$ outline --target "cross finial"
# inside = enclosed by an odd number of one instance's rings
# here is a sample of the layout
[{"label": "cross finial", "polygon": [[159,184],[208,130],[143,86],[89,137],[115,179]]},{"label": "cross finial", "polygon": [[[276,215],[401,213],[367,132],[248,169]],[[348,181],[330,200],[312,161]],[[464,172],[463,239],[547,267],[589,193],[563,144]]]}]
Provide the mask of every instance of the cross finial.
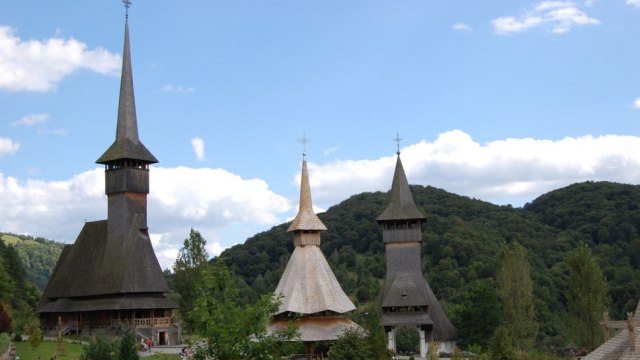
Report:
[{"label": "cross finial", "polygon": [[310,141],[310,139],[305,136],[307,135],[303,133],[303,137],[298,140],[302,145],[303,147],[303,159],[306,155],[306,143],[307,145]]},{"label": "cross finial", "polygon": [[400,155],[400,141],[403,139],[399,137],[399,133],[397,133],[395,138],[393,139],[397,144],[397,154]]},{"label": "cross finial", "polygon": [[123,4],[124,4],[126,11],[125,9],[126,13],[125,13],[127,20],[128,18],[128,10],[131,5],[131,0],[123,0]]}]

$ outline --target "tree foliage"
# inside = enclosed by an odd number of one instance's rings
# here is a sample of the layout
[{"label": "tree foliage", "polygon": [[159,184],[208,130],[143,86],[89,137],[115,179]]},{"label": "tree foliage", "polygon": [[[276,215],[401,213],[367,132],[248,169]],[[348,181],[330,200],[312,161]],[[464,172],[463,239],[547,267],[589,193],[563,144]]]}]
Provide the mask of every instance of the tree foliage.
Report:
[{"label": "tree foliage", "polygon": [[367,337],[362,330],[356,329],[349,329],[332,344],[329,354],[331,360],[368,360],[372,359],[373,353],[371,348],[371,344],[367,339]]},{"label": "tree foliage", "polygon": [[181,310],[183,325],[188,331],[193,329],[194,320],[189,317],[188,312],[195,306],[196,288],[196,284],[199,282],[202,271],[208,264],[208,255],[205,248],[206,241],[197,230],[191,229],[190,233],[188,238],[184,240],[183,245],[173,266],[174,274],[172,280],[173,289],[174,293],[178,295],[177,300]]},{"label": "tree foliage", "polygon": [[105,335],[103,334],[99,334],[92,338],[87,344],[83,346],[83,352],[80,357],[80,360],[114,360],[118,358],[116,358],[117,348],[116,344]]},{"label": "tree foliage", "polygon": [[456,325],[458,332],[458,344],[465,348],[473,344],[478,345],[485,350],[492,335],[503,320],[503,313],[501,301],[496,291],[495,285],[486,280],[481,280],[472,285],[462,297],[462,301],[456,309],[455,313]]},{"label": "tree foliage", "polygon": [[537,324],[535,318],[533,291],[533,285],[530,274],[530,267],[526,250],[520,245],[516,243],[509,245],[504,245],[498,256],[498,267],[496,277],[498,288],[498,293],[502,301],[504,314],[505,326],[511,337],[512,342],[517,349],[525,350],[530,348],[537,333]]},{"label": "tree foliage", "polygon": [[568,324],[571,335],[578,345],[593,349],[602,341],[602,330],[600,324],[606,303],[606,284],[600,267],[593,257],[591,250],[582,242],[577,248],[568,255],[567,261],[570,271],[568,288],[566,293],[568,313]]},{"label": "tree foliage", "polygon": [[117,346],[118,353],[117,358],[119,360],[140,360],[140,357],[138,353],[138,343],[136,340],[135,334],[131,328],[126,327],[124,333],[119,339]]},{"label": "tree foliage", "polygon": [[271,295],[265,295],[259,298],[255,304],[242,306],[238,300],[238,291],[234,284],[231,273],[221,261],[215,261],[209,267],[205,268],[201,275],[201,280],[196,284],[197,295],[190,315],[194,322],[196,332],[207,340],[205,345],[197,349],[193,359],[226,360],[246,360],[253,359],[257,360],[279,358],[285,342],[294,338],[296,334],[294,329],[290,328],[272,333],[268,332],[266,327],[272,316],[278,309],[279,301]]}]

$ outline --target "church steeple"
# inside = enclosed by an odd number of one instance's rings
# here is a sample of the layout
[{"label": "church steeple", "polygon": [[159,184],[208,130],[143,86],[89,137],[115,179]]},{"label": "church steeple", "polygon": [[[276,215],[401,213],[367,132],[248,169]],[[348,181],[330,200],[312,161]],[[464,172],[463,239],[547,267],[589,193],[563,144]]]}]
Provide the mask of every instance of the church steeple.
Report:
[{"label": "church steeple", "polygon": [[396,164],[388,206],[384,211],[377,219],[378,222],[396,220],[416,220],[425,219],[425,217],[415,204],[411,192],[400,157],[400,154],[398,150]]},{"label": "church steeple", "polygon": [[128,19],[125,22],[125,31],[121,80],[116,134],[116,138],[114,142],[100,158],[96,162],[100,164],[108,165],[112,162],[125,159],[136,160],[146,164],[151,164],[159,162],[144,145],[139,140],[135,102],[131,61],[129,34]]},{"label": "church steeple", "polygon": [[301,180],[300,190],[299,209],[297,214],[288,229],[289,232],[302,231],[323,231],[328,229],[326,227],[317,216],[313,210],[309,179],[306,159],[303,157]]},{"label": "church steeple", "polygon": [[125,27],[122,69],[117,122],[115,141],[96,162],[105,165],[105,192],[108,196],[108,232],[112,235],[121,235],[128,231],[134,223],[134,218],[138,218],[136,223],[140,225],[142,229],[146,229],[147,201],[147,195],[149,191],[149,165],[158,162],[157,160],[139,139],[135,103],[130,48],[128,20],[128,8],[131,2],[124,0],[127,11]]}]

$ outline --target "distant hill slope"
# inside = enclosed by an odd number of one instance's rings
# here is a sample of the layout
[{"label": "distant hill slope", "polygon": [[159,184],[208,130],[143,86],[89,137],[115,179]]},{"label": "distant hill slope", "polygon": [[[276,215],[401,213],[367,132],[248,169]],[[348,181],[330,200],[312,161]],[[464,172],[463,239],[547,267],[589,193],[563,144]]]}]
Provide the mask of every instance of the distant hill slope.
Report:
[{"label": "distant hill slope", "polygon": [[25,269],[25,278],[32,283],[41,291],[43,290],[59,257],[64,244],[42,238],[34,238],[30,236],[0,233],[0,239],[6,244],[14,246],[20,257]]},{"label": "distant hill slope", "polygon": [[[640,297],[640,239],[637,228],[640,224],[640,186],[591,182],[574,185],[545,194],[523,208],[496,205],[447,192],[433,187],[411,186],[416,204],[423,209],[427,219],[423,234],[423,270],[436,294],[450,314],[472,284],[479,279],[492,279],[495,271],[494,259],[501,244],[519,241],[528,251],[532,265],[537,314],[543,335],[552,337],[564,331],[562,319],[565,309],[568,269],[563,262],[569,252],[581,241],[589,244],[607,276],[612,302],[610,309],[613,318],[621,318],[625,312],[634,309]],[[356,195],[318,215],[329,229],[322,236],[322,248],[345,291],[357,302],[372,301],[377,294],[385,272],[384,253],[381,232],[375,220],[387,204],[387,193],[376,192]],[[282,224],[248,239],[245,243],[226,250],[219,256],[246,282],[245,293],[248,301],[259,293],[273,291],[293,249],[292,235],[285,232],[288,224]]]}]

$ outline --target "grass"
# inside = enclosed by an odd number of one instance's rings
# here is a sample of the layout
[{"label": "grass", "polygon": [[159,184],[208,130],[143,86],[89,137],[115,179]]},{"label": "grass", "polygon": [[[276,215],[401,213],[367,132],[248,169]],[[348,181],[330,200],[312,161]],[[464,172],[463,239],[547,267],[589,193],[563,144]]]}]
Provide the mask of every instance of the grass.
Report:
[{"label": "grass", "polygon": [[147,357],[141,358],[144,360],[175,360],[179,359],[179,355],[177,354],[162,354],[158,353]]},{"label": "grass", "polygon": [[[29,342],[21,342],[15,343],[17,355],[22,360],[37,360],[39,355],[42,360],[48,360],[53,356],[56,350],[57,344],[56,342],[44,341],[37,348],[33,348]],[[83,348],[81,344],[75,344],[65,343],[64,347],[65,351],[64,354],[58,354],[57,360],[75,360],[79,358],[83,351]]]}]

